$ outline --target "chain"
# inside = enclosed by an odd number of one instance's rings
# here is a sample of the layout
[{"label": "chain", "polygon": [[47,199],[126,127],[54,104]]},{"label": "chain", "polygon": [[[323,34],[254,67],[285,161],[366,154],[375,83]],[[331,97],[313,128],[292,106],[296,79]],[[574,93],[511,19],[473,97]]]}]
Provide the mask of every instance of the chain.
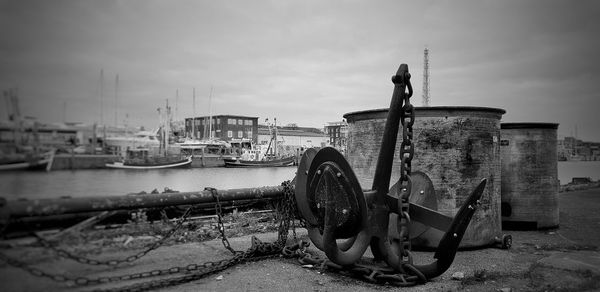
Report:
[{"label": "chain", "polygon": [[[290,225],[294,218],[295,210],[294,186],[290,181],[286,181],[281,184],[284,188],[284,196],[277,206],[279,226],[277,240],[270,243],[265,243],[253,236],[251,247],[244,251],[233,251],[233,258],[217,261],[208,261],[201,264],[190,264],[186,266],[177,266],[164,269],[158,269],[132,274],[94,278],[79,277],[51,274],[0,253],[0,259],[10,265],[24,270],[35,276],[45,277],[57,282],[66,283],[77,286],[85,286],[148,278],[186,273],[185,275],[149,281],[107,290],[105,291],[142,291],[185,283],[199,279],[213,273],[221,271],[242,262],[258,260],[279,255],[286,243]],[[178,229],[189,214],[190,208],[186,212],[178,224]],[[83,262],[92,262],[96,264],[107,264],[112,261],[105,262],[93,260],[84,260]],[[219,206],[218,194],[210,189],[214,196],[215,195]],[[73,256],[69,253],[64,252],[66,257]],[[227,242],[223,231],[222,238]],[[222,214],[217,206],[218,215]],[[219,220],[221,228],[223,220]],[[148,251],[135,258],[143,256]]]},{"label": "chain", "polygon": [[412,255],[410,254],[411,246],[409,235],[409,227],[411,222],[409,214],[409,197],[411,193],[412,185],[411,176],[411,162],[414,155],[414,145],[412,141],[413,137],[413,126],[415,118],[414,108],[410,101],[412,94],[412,87],[410,81],[410,74],[405,71],[404,76],[400,76],[402,82],[400,85],[405,91],[405,85],[408,89],[408,93],[403,91],[403,106],[401,110],[401,122],[403,130],[402,135],[402,140],[400,148],[401,167],[401,171],[399,183],[399,187],[400,193],[398,201],[398,208],[400,212],[398,218],[398,230],[400,239],[399,248],[399,254],[400,260],[403,264],[403,267],[412,266]]},{"label": "chain", "polygon": [[82,256],[76,255],[70,252],[55,246],[50,242],[33,231],[33,234],[39,242],[43,246],[56,252],[58,256],[71,259],[83,264],[94,265],[108,265],[112,266],[127,262],[133,262],[144,256],[149,252],[161,246],[176,232],[180,229],[190,216],[193,206],[190,206],[184,213],[176,225],[163,235],[161,239],[155,242],[143,250],[135,254],[122,259],[109,260],[105,261],[101,260],[87,258]]},{"label": "chain", "polygon": [[309,265],[317,268],[322,271],[327,270],[335,272],[339,274],[346,275],[373,283],[382,284],[388,284],[399,287],[405,287],[414,286],[422,282],[422,274],[411,265],[405,266],[411,274],[399,273],[388,267],[380,267],[369,265],[355,264],[348,266],[343,266],[336,264],[325,258],[309,253],[306,249],[310,243],[303,241],[299,241],[294,245],[285,247],[281,252],[284,257],[291,258],[296,257],[299,263],[303,265]]},{"label": "chain", "polygon": [[205,191],[210,191],[212,195],[216,202],[215,205],[215,212],[217,216],[218,229],[220,234],[221,234],[221,239],[223,246],[233,254],[236,254],[236,251],[231,247],[229,242],[226,236],[224,224],[222,218],[222,206],[220,200],[220,196],[218,193],[217,189],[211,187],[207,187],[206,186]]}]

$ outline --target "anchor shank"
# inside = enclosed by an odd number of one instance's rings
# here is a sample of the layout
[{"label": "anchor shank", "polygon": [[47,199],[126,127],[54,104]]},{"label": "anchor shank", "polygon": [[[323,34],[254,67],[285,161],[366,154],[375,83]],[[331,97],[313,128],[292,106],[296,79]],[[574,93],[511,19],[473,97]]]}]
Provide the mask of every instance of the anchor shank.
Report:
[{"label": "anchor shank", "polygon": [[375,200],[384,204],[384,195],[388,192],[393,161],[400,121],[402,104],[404,99],[406,85],[404,76],[409,73],[407,64],[401,64],[393,80],[395,85],[385,126],[380,150],[376,166],[372,189],[378,191]]}]

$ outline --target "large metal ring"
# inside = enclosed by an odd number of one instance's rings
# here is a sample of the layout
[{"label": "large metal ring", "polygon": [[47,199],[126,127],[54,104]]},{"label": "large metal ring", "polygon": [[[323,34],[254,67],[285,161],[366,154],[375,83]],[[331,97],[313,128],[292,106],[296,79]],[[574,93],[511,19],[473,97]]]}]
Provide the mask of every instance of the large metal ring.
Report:
[{"label": "large metal ring", "polygon": [[[315,155],[309,169],[307,180],[307,194],[306,198],[312,214],[316,214],[319,227],[323,230],[322,235],[314,229],[309,233],[315,245],[321,246],[330,260],[338,265],[349,265],[361,258],[369,244],[371,235],[368,229],[368,220],[367,207],[363,192],[354,173],[343,155],[333,148],[327,147],[322,149]],[[347,238],[339,247],[336,240]]]},{"label": "large metal ring", "polygon": [[318,222],[316,216],[312,211],[309,205],[307,194],[308,180],[308,172],[314,158],[317,153],[317,150],[313,148],[308,148],[304,153],[299,163],[296,176],[295,197],[297,205],[299,211],[301,216],[303,217],[307,224],[313,227],[317,226]]}]

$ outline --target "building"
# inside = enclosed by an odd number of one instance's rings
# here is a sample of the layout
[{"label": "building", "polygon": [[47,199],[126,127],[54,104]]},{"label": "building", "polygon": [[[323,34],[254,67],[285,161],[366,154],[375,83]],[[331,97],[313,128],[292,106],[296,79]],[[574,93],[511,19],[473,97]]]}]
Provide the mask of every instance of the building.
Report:
[{"label": "building", "polygon": [[348,129],[348,125],[345,120],[339,122],[330,122],[325,125],[324,130],[329,138],[329,145],[336,148],[340,150],[346,150]]},{"label": "building", "polygon": [[[302,151],[307,148],[318,147],[325,147],[328,143],[329,139],[328,136],[319,129],[307,127],[299,127],[292,124],[284,127],[277,127],[277,138],[279,147],[278,149],[282,150],[287,154],[293,154],[298,150]],[[259,125],[258,132],[258,145],[270,145],[273,135],[274,128],[263,125]]]},{"label": "building", "polygon": [[566,137],[562,140],[557,140],[558,152],[558,160],[572,160],[595,161],[600,160],[600,143],[596,142],[587,142],[577,139],[573,137]]},{"label": "building", "polygon": [[[210,137],[230,142],[230,141],[243,140],[251,141],[256,144],[258,140],[258,117],[253,117],[233,115],[216,115],[211,117],[205,116],[185,119],[185,133],[186,137],[193,137],[197,139],[209,139]],[[212,124],[209,122],[212,117]]]}]

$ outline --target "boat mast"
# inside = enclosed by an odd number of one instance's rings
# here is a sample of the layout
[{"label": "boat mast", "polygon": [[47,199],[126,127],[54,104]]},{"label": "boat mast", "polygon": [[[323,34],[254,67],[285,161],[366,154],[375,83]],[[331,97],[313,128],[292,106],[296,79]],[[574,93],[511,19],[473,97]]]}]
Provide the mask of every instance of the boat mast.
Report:
[{"label": "boat mast", "polygon": [[195,119],[196,115],[195,106],[195,88],[193,88],[193,109],[192,126],[192,139],[195,140]]},{"label": "boat mast", "polygon": [[119,76],[120,75],[116,74],[115,83],[115,108],[114,119],[114,123],[115,127],[117,127],[118,115],[117,116],[118,100],[118,96],[119,80]]},{"label": "boat mast", "polygon": [[164,149],[164,153],[166,157],[168,154],[168,149],[170,130],[170,109],[168,101],[168,99],[166,99],[166,111],[164,125],[164,144],[165,142]]},{"label": "boat mast", "polygon": [[100,90],[100,124],[103,125],[104,125],[103,116],[103,88],[104,80],[103,73],[103,69],[101,69],[100,76],[100,87],[99,92]]},{"label": "boat mast", "polygon": [[211,90],[209,96],[209,136],[209,140],[211,140],[213,139],[212,134],[212,100],[213,86],[211,86]]},{"label": "boat mast", "polygon": [[274,150],[274,155],[276,159],[277,157],[277,150],[278,146],[277,135],[277,120],[278,119],[274,118],[274,143],[275,141]]}]

